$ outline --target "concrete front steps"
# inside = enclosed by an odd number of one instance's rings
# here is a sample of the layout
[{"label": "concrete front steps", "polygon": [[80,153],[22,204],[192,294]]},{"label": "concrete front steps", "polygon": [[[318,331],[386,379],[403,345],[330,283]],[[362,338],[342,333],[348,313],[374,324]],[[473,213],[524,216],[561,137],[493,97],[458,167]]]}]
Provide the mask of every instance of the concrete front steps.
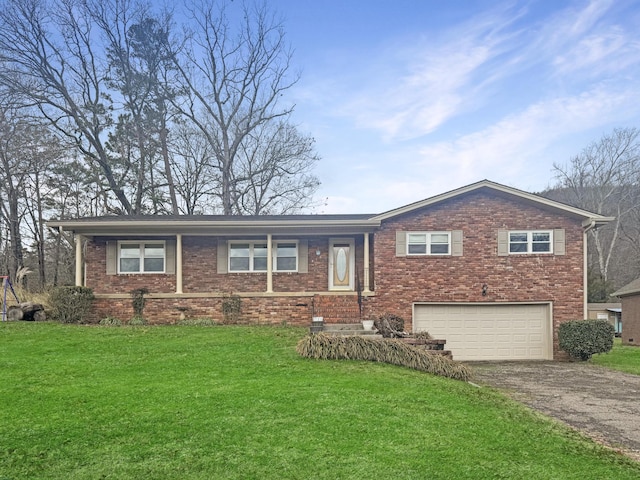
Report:
[{"label": "concrete front steps", "polygon": [[383,338],[375,329],[371,330],[364,330],[362,323],[348,323],[343,324],[324,324],[322,332],[328,335],[343,336],[349,336],[356,335],[365,336],[368,338]]}]

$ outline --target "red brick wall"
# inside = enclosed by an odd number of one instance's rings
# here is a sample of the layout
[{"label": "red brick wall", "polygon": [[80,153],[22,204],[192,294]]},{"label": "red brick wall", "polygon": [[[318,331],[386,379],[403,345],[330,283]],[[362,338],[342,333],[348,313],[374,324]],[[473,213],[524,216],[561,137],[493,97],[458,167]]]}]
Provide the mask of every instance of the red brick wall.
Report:
[{"label": "red brick wall", "polygon": [[174,293],[176,289],[175,282],[175,275],[171,274],[129,274],[107,275],[106,270],[106,239],[101,237],[95,237],[92,241],[88,242],[85,251],[85,259],[87,267],[85,270],[86,285],[94,290],[94,293],[128,293],[132,290],[140,288],[148,288],[150,292],[159,293]]},{"label": "red brick wall", "polygon": [[[389,312],[405,317],[407,330],[411,328],[412,306],[413,302],[510,302],[553,301],[554,341],[554,356],[558,357],[557,328],[560,322],[583,318],[583,233],[581,221],[498,195],[477,191],[428,208],[386,221],[375,235],[375,263],[376,295],[369,306],[377,313]],[[499,229],[554,229],[565,228],[566,242],[566,255],[519,255],[497,256],[497,233]],[[425,257],[395,257],[396,230],[411,231],[463,230],[463,256]],[[482,296],[482,287],[485,283],[488,287],[486,296]]]},{"label": "red brick wall", "polygon": [[[266,273],[217,273],[217,239],[213,237],[195,236],[184,236],[183,241],[183,289],[185,293],[232,292],[266,292]],[[175,293],[175,274],[156,274],[106,275],[106,238],[96,237],[89,243],[85,254],[87,265],[86,282],[87,286],[93,288],[95,293],[128,293],[133,289],[147,287],[152,293]],[[273,291],[278,292],[326,292],[328,288],[328,237],[308,238],[308,273],[273,273]],[[363,284],[363,238],[361,234],[355,239],[356,257],[356,266],[361,284]],[[318,249],[321,255],[315,254]]]},{"label": "red brick wall", "polygon": [[[285,323],[289,325],[310,326],[312,315],[323,317],[325,323],[356,323],[360,321],[358,300],[356,294],[340,295],[270,296],[264,297],[240,296],[241,313],[237,319],[224,318],[222,306],[225,296],[186,298],[146,298],[143,317],[151,324],[176,324],[181,318],[182,313],[187,318],[209,318],[219,323],[260,324],[278,324]],[[127,321],[134,316],[131,297],[121,298],[97,298],[94,302],[89,322],[96,323],[108,316]]]},{"label": "red brick wall", "polygon": [[360,306],[358,302],[358,297],[355,293],[351,295],[316,295],[313,300],[314,316],[322,316],[325,323],[358,323],[362,319],[360,313]]},{"label": "red brick wall", "polygon": [[[182,313],[187,318],[207,318],[219,323],[254,324],[309,326],[311,324],[312,297],[241,297],[241,312],[237,319],[225,318],[222,312],[223,297],[199,298],[147,298],[143,316],[151,324],[174,324],[180,321]],[[92,314],[88,321],[95,323],[108,316],[114,317],[126,322],[134,316],[130,298],[99,298],[94,301]]]},{"label": "red brick wall", "polygon": [[[180,318],[180,311],[175,307],[189,307],[188,317],[208,317],[221,322],[221,294],[256,292],[260,294],[266,292],[266,273],[217,273],[217,239],[213,237],[197,236],[183,236],[183,290],[184,294],[211,293],[211,298],[148,298],[144,316],[155,323],[173,323]],[[294,324],[310,325],[313,293],[328,291],[328,253],[329,237],[308,237],[308,273],[273,273],[273,289],[276,295],[267,297],[243,295],[243,321],[258,323],[279,323],[283,321]],[[129,293],[133,289],[145,287],[153,294],[175,294],[175,274],[152,274],[106,275],[106,238],[96,237],[89,243],[85,254],[87,264],[86,283],[97,294],[113,294],[128,295],[124,298],[102,298],[96,301],[92,321],[98,321],[107,316],[113,316],[125,321],[133,315]],[[357,295],[346,296],[339,294],[333,302],[330,295],[320,295],[322,305],[320,315],[325,316],[326,322],[346,322],[358,317]],[[355,237],[356,265],[361,284],[364,274],[363,263],[364,241],[362,235]],[[309,292],[309,296],[278,297],[276,292],[295,293]]]},{"label": "red brick wall", "polygon": [[637,294],[621,298],[622,308],[622,343],[629,345],[640,345],[640,294]]}]

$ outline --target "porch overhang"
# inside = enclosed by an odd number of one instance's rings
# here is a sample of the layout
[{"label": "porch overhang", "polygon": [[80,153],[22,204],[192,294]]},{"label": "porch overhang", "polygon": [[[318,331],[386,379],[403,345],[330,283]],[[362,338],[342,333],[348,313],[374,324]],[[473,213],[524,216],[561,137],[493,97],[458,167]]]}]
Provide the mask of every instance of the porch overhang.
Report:
[{"label": "porch overhang", "polygon": [[60,220],[50,221],[46,224],[52,228],[57,228],[87,237],[102,236],[172,236],[178,234],[200,236],[224,236],[241,235],[245,236],[286,235],[347,235],[373,233],[380,225],[380,221],[367,218],[334,218],[322,218],[286,219],[281,217],[265,219],[253,217],[226,219],[180,220],[158,216],[145,219],[121,217],[112,219],[81,220]]}]

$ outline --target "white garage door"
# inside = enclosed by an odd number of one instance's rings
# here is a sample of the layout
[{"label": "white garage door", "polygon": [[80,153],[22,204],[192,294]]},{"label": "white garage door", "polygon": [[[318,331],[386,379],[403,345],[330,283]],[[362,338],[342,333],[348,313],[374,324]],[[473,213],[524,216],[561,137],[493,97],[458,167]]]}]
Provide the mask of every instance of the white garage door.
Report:
[{"label": "white garage door", "polygon": [[552,339],[548,304],[534,304],[520,305],[506,304],[500,305],[414,304],[414,331],[427,331],[435,338],[447,340],[446,349],[451,350],[455,360],[503,360],[552,359]]}]

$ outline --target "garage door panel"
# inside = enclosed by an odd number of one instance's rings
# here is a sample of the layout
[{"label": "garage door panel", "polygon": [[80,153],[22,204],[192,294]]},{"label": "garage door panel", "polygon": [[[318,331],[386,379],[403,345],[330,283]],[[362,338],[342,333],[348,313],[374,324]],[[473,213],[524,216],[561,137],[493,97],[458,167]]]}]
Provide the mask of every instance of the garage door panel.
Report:
[{"label": "garage door panel", "polygon": [[455,359],[463,360],[548,359],[552,358],[549,305],[525,305],[517,304],[489,305],[468,305],[446,304],[434,305],[416,304],[414,311],[414,331],[428,331],[432,336],[447,340],[446,348],[452,351]]}]

